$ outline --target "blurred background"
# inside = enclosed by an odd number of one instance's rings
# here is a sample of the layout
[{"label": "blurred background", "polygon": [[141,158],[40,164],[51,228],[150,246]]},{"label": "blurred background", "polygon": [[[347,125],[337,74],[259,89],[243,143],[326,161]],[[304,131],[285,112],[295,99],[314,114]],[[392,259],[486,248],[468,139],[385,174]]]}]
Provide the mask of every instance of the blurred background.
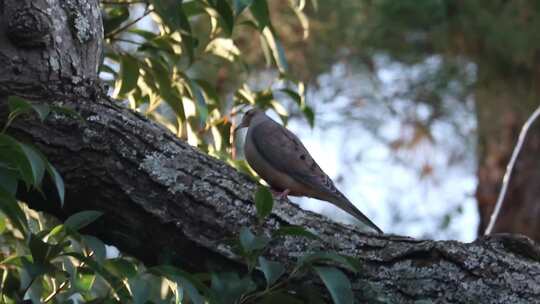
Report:
[{"label": "blurred background", "polygon": [[[300,137],[319,164],[354,203],[386,232],[424,238],[472,241],[485,229],[498,194],[502,177],[522,124],[539,104],[540,72],[540,4],[534,1],[376,0],[327,0],[323,1],[277,0],[267,1],[183,1],[181,17],[170,15],[155,2],[103,1],[107,50],[101,76],[110,83],[112,92],[129,106],[162,123],[188,142],[246,172],[253,174],[242,160],[242,138],[232,138],[230,131],[245,110],[254,106],[268,109],[268,114],[283,123]],[[540,130],[536,123],[531,130],[516,167],[495,232],[517,232],[539,240],[540,188]],[[292,198],[293,202],[342,222],[353,223],[352,218],[331,205],[314,200]]]}]

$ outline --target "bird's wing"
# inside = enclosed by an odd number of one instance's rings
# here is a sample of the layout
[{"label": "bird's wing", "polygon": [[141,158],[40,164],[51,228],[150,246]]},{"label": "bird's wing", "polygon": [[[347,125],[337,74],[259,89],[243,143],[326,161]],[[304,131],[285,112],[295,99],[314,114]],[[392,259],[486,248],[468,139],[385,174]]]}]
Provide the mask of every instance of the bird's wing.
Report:
[{"label": "bird's wing", "polygon": [[306,149],[297,136],[279,124],[274,121],[269,119],[255,127],[252,132],[252,140],[255,147],[262,157],[276,169],[288,175],[295,180],[302,184],[319,193],[322,199],[328,200],[331,196],[342,196],[335,186],[331,179],[326,175]]},{"label": "bird's wing", "polygon": [[270,119],[258,125],[252,131],[251,138],[257,152],[275,169],[286,174],[301,184],[310,189],[310,196],[328,201],[334,204],[355,217],[359,220],[382,234],[382,230],[378,227],[349,201],[335,186],[333,182],[324,172],[315,161],[301,142],[297,136],[279,124]]}]

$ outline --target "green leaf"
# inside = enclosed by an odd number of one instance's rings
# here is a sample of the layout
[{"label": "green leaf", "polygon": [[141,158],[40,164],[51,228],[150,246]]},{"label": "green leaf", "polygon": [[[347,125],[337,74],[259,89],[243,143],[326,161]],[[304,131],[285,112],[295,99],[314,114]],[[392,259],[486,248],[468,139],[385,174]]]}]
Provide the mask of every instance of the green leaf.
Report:
[{"label": "green leaf", "polygon": [[309,283],[305,283],[301,285],[294,288],[294,292],[298,297],[302,299],[303,303],[318,304],[327,304],[327,302],[323,299],[325,298],[322,293],[322,291],[319,286],[315,286]]},{"label": "green leaf", "polygon": [[273,207],[273,197],[271,193],[268,189],[269,188],[260,185],[255,195],[255,204],[257,212],[257,217],[258,215],[259,219],[263,219],[268,216],[271,212]]},{"label": "green leaf", "polygon": [[29,244],[29,248],[33,258],[34,263],[44,264],[47,260],[47,258],[50,248],[53,246],[49,244],[44,242],[40,238],[33,234],[30,235]]},{"label": "green leaf", "polygon": [[61,176],[52,164],[48,163],[47,164],[47,171],[51,177],[53,182],[55,186],[60,200],[61,206],[62,207],[63,207],[65,196],[65,186],[63,180]]},{"label": "green leaf", "polygon": [[315,115],[312,108],[308,106],[304,106],[301,111],[305,114],[304,115],[308,121],[309,124],[312,129],[314,126],[315,119]]},{"label": "green leaf", "polygon": [[274,236],[299,236],[309,238],[309,239],[320,240],[318,236],[307,230],[303,227],[299,226],[281,226],[278,230],[273,233]]},{"label": "green leaf", "polygon": [[43,236],[50,237],[51,233],[46,230],[44,230],[37,234],[38,235],[32,234],[30,235],[29,244],[29,248],[34,262],[40,264],[46,264],[56,257],[68,247],[71,245],[71,241],[65,241],[55,244],[50,244],[43,241]]},{"label": "green leaf", "polygon": [[36,187],[40,186],[45,170],[45,160],[39,152],[29,145],[20,142],[5,134],[0,134],[0,153],[3,157],[2,167],[17,168],[22,178],[28,186],[33,185]]},{"label": "green leaf", "polygon": [[277,303],[282,304],[299,304],[308,303],[312,304],[312,302],[307,302],[301,301],[301,300],[294,297],[293,295],[286,293],[286,291],[279,291],[277,292],[273,292],[263,296],[258,303],[263,304],[273,304]]},{"label": "green leaf", "polygon": [[162,97],[171,108],[177,116],[181,121],[185,121],[186,119],[183,103],[179,94],[172,86],[171,81],[171,74],[166,65],[159,60],[155,58],[150,58],[151,67],[145,66],[145,69],[149,71],[156,81],[151,81],[157,83],[159,95]]},{"label": "green leaf", "polygon": [[337,304],[347,304],[354,303],[354,296],[352,291],[350,282],[346,275],[335,267],[324,267],[320,266],[318,267],[314,267],[315,272],[317,273],[327,288],[330,293],[334,303]]},{"label": "green leaf", "polygon": [[44,263],[36,263],[32,261],[28,258],[28,257],[25,256],[21,257],[22,267],[23,269],[28,275],[31,279],[28,281],[32,282],[32,278],[35,278],[41,275],[54,272],[56,269],[51,264],[47,263],[43,264]]},{"label": "green leaf", "polygon": [[250,6],[254,0],[233,0],[233,5],[235,14],[238,15],[242,13],[246,7]]},{"label": "green leaf", "polygon": [[260,269],[263,273],[266,279],[267,285],[268,288],[272,286],[285,272],[285,268],[281,263],[267,260],[263,257],[259,257],[259,261]]},{"label": "green leaf", "polygon": [[[133,297],[133,304],[145,304],[149,300],[150,294],[150,288],[151,286],[148,281],[148,278],[143,278],[144,273],[129,279],[130,290],[131,290]],[[150,276],[147,273],[146,276]]]},{"label": "green leaf", "polygon": [[137,84],[139,76],[139,64],[138,59],[130,55],[123,55],[120,59],[120,73],[117,79],[117,83],[118,93],[114,94],[121,97],[130,92],[137,87]]},{"label": "green leaf", "polygon": [[[271,25],[268,6],[266,0],[251,0],[250,10],[255,19],[260,30],[262,30],[267,27]],[[240,1],[243,2],[250,2],[248,1]]]},{"label": "green leaf", "polygon": [[24,234],[28,231],[28,224],[24,212],[22,211],[15,198],[7,192],[0,187],[0,209],[10,220],[12,224]]},{"label": "green leaf", "polygon": [[32,171],[33,179],[33,184],[35,187],[39,187],[43,178],[45,171],[46,163],[44,159],[39,152],[32,147],[28,145],[23,143],[19,143],[19,146],[31,167]]},{"label": "green leaf", "polygon": [[277,91],[285,94],[291,98],[297,105],[301,107],[303,104],[303,99],[301,95],[291,89],[285,88],[286,89],[281,89]]},{"label": "green leaf", "polygon": [[76,213],[72,215],[64,222],[64,226],[72,230],[77,231],[95,221],[101,216],[103,215],[103,213],[98,211],[94,211],[90,210],[91,211],[84,211]]},{"label": "green leaf", "polygon": [[79,253],[73,252],[63,252],[61,256],[67,256],[72,257],[80,261],[85,263],[88,267],[97,273],[105,279],[110,288],[114,288],[116,293],[118,294],[120,298],[130,298],[130,296],[124,288],[117,288],[122,285],[122,281],[109,272],[106,268],[103,267],[94,260],[83,255]]},{"label": "green leaf", "polygon": [[0,188],[2,188],[8,193],[13,196],[16,195],[18,182],[17,173],[15,170],[9,169],[0,165]]},{"label": "green leaf", "polygon": [[26,184],[28,188],[33,184],[34,178],[31,162],[28,160],[20,146],[19,142],[11,137],[5,134],[0,134],[0,154],[3,158],[7,167],[16,168],[22,179]]},{"label": "green leaf", "polygon": [[260,250],[264,249],[269,242],[270,241],[267,237],[261,236],[256,236],[246,227],[242,227],[241,231],[240,232],[240,243],[242,247],[246,253],[251,253],[256,250]]},{"label": "green leaf", "polygon": [[106,11],[103,15],[104,35],[106,36],[108,35],[120,27],[121,24],[129,19],[129,11],[128,6],[124,5],[120,5]]},{"label": "green leaf", "polygon": [[102,266],[112,274],[120,278],[131,278],[138,274],[135,265],[127,260],[123,258],[116,258],[112,259],[106,259]]},{"label": "green leaf", "polygon": [[32,109],[32,107],[31,103],[27,100],[23,98],[16,96],[9,96],[8,99],[8,106],[9,110],[11,113],[9,114],[16,112],[26,112]]},{"label": "green leaf", "polygon": [[280,41],[276,38],[274,33],[269,27],[265,27],[262,31],[263,37],[271,51],[272,56],[281,74],[285,74],[288,69],[288,64],[285,55],[283,47]]},{"label": "green leaf", "polygon": [[231,36],[233,31],[234,23],[234,18],[232,10],[230,6],[226,0],[219,0],[215,1],[217,2],[214,8],[216,9],[220,16],[220,21],[227,37]]},{"label": "green leaf", "polygon": [[301,267],[308,266],[318,262],[333,262],[353,272],[357,272],[360,266],[354,259],[343,256],[336,253],[330,252],[316,252],[314,253],[308,254],[301,257],[298,262],[296,268],[297,269]]},{"label": "green leaf", "polygon": [[186,292],[190,298],[193,303],[198,304],[204,304],[204,298],[200,295],[199,290],[205,291],[207,288],[198,280],[190,274],[177,268],[173,266],[167,265],[163,265],[150,268],[148,271],[157,275],[166,277],[170,280],[177,283],[177,286],[183,288]]},{"label": "green leaf", "polygon": [[180,32],[182,40],[182,44],[191,62],[194,56],[195,40],[192,35],[191,27],[188,19],[183,10],[182,1],[172,0],[151,0],[157,13],[163,18],[164,23],[174,31]]},{"label": "green leaf", "polygon": [[46,236],[47,238],[54,237],[58,235],[62,232],[65,231],[63,223],[52,228]]},{"label": "green leaf", "polygon": [[208,116],[208,110],[205,98],[203,92],[197,83],[186,76],[184,79],[186,80],[190,94],[192,98],[195,102],[196,107],[198,116],[200,123],[204,125]]},{"label": "green leaf", "polygon": [[4,232],[6,228],[7,216],[5,215],[1,212],[0,213],[0,234],[4,233]]},{"label": "green leaf", "polygon": [[36,113],[37,113],[39,118],[41,122],[44,122],[46,118],[47,118],[51,111],[51,108],[46,104],[33,104],[33,108]]},{"label": "green leaf", "polygon": [[205,299],[201,295],[195,286],[191,282],[191,281],[184,276],[176,276],[173,280],[177,283],[177,288],[181,288],[186,292],[189,297],[190,300],[195,304],[203,304],[205,303]]},{"label": "green leaf", "polygon": [[234,40],[229,38],[217,37],[208,43],[206,47],[205,51],[214,55],[222,58],[230,62],[234,62],[238,57],[241,53],[237,46],[235,45]]},{"label": "green leaf", "polygon": [[82,239],[84,244],[92,251],[95,252],[93,256],[98,263],[103,263],[106,257],[106,248],[104,243],[96,237],[88,235],[82,235]]},{"label": "green leaf", "polygon": [[71,278],[72,285],[74,289],[80,292],[87,292],[91,290],[95,281],[96,277],[95,273],[89,269],[85,267],[83,268],[78,268],[78,270],[75,275]]},{"label": "green leaf", "polygon": [[38,114],[39,119],[43,122],[46,118],[50,112],[49,106],[45,104],[35,104],[25,99],[21,98],[17,96],[8,96],[8,104],[10,112],[8,116],[7,121],[3,129],[5,131],[11,124],[15,118],[22,114],[30,112],[32,110]]},{"label": "green leaf", "polygon": [[256,286],[252,280],[248,276],[240,278],[237,273],[226,272],[224,273],[213,273],[211,276],[211,289],[214,293],[214,297],[216,298],[216,302],[221,303],[235,303],[242,295],[252,291],[256,289]]}]

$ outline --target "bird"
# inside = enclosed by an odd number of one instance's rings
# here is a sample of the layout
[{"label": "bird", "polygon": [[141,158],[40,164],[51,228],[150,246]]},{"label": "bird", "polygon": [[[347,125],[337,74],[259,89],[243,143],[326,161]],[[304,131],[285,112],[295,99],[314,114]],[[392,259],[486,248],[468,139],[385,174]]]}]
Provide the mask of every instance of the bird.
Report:
[{"label": "bird", "polygon": [[258,108],[252,108],[245,113],[239,125],[233,131],[234,133],[243,128],[248,128],[245,138],[244,153],[246,160],[252,169],[276,192],[280,192],[279,198],[290,196],[305,196],[329,202],[348,213],[378,233],[383,235],[383,231],[349,201],[336,187],[328,175],[322,170],[296,135],[266,115],[264,111]]}]

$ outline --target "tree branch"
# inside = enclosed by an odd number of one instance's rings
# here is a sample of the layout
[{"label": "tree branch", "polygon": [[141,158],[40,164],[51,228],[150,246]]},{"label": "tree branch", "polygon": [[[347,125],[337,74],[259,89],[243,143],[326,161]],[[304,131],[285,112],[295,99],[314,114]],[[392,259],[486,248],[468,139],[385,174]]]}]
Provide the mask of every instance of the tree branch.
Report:
[{"label": "tree branch", "polygon": [[[36,143],[63,175],[67,189],[65,208],[61,210],[50,203],[33,201],[32,208],[48,211],[61,218],[78,211],[92,209],[105,211],[104,219],[87,230],[150,265],[168,261],[190,271],[207,271],[212,264],[243,272],[245,267],[240,257],[236,256],[228,240],[235,237],[242,226],[254,226],[257,220],[252,199],[257,184],[224,163],[205,154],[179,140],[167,130],[136,113],[118,106],[98,91],[88,89],[75,91],[73,97],[56,100],[82,114],[83,121],[55,114],[43,124],[33,119],[15,122],[13,130],[17,137]],[[362,271],[355,275],[350,274],[357,300],[371,302],[378,299],[391,299],[393,303],[408,303],[421,299],[461,303],[504,303],[533,302],[540,297],[540,249],[526,237],[497,235],[466,244],[453,241],[429,241],[389,235],[380,236],[364,233],[357,228],[336,223],[283,201],[277,203],[271,215],[261,226],[261,231],[267,234],[283,225],[300,225],[321,236],[321,242],[294,237],[286,237],[275,241],[266,256],[292,266],[298,256],[313,250],[332,250],[361,259]],[[96,92],[90,95],[78,96],[76,92]]]}]

